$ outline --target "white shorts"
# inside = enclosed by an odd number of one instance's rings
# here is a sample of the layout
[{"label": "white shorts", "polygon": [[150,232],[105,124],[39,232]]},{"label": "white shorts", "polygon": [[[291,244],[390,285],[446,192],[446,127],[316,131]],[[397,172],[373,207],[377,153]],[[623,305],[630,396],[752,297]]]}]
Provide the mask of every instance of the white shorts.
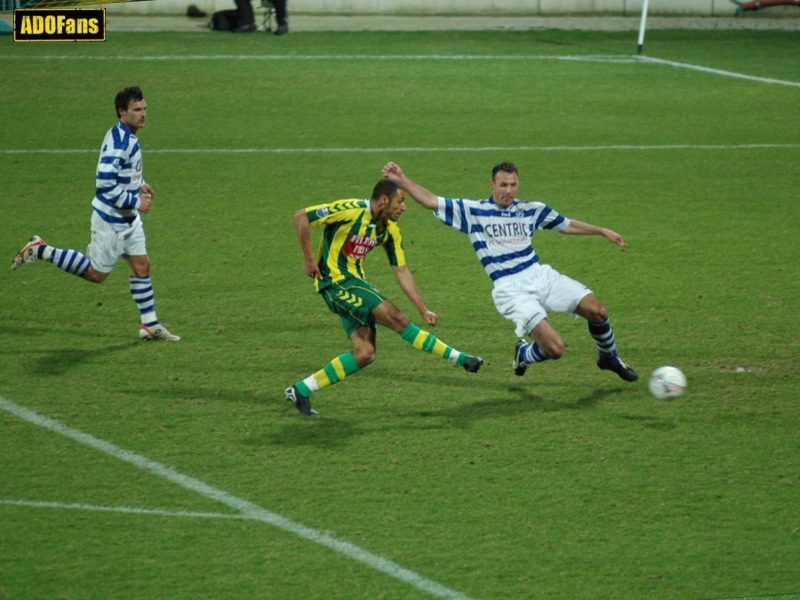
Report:
[{"label": "white shorts", "polygon": [[525,274],[525,276],[513,278],[509,281],[500,280],[493,289],[492,295],[497,311],[516,325],[515,333],[519,338],[527,335],[551,312],[563,313],[578,318],[574,311],[585,296],[592,294],[591,290],[579,282],[560,273],[548,265],[538,263]]},{"label": "white shorts", "polygon": [[129,227],[119,230],[102,219],[97,213],[93,211],[91,221],[91,242],[87,248],[87,255],[94,270],[109,274],[119,258],[124,255],[129,256],[147,255],[144,231],[141,218],[137,218]]}]

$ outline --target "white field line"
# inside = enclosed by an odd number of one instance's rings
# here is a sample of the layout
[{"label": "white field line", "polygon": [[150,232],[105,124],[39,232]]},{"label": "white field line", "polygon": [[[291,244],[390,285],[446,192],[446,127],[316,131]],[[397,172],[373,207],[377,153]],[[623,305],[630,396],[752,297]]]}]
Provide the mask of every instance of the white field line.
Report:
[{"label": "white field line", "polygon": [[147,509],[134,507],[118,506],[114,507],[73,503],[50,502],[0,499],[0,505],[40,508],[63,509],[93,512],[105,512],[129,514],[163,516],[195,518],[222,519],[255,520],[251,517],[246,515],[209,512],[179,511],[172,511],[160,509]]},{"label": "white field line", "polygon": [[788,81],[754,76],[723,70],[672,61],[645,56],[637,57],[637,59],[643,62],[653,63],[667,65],[675,67],[699,71],[717,75],[754,81],[763,83],[785,85],[787,86],[800,87],[800,82]]},{"label": "white field line", "polygon": [[[563,146],[530,146],[504,147],[500,146],[478,147],[410,147],[384,148],[251,148],[237,149],[233,148],[199,149],[146,149],[147,154],[312,154],[343,153],[458,152],[569,152],[608,151],[658,151],[681,150],[743,150],[766,149],[787,149],[800,148],[800,143],[790,144],[740,144],[736,145],[706,144],[640,145]],[[0,149],[0,154],[69,154],[98,153],[97,149]]]},{"label": "white field line", "polygon": [[321,545],[367,565],[392,577],[437,597],[454,600],[471,600],[466,595],[451,589],[348,542],[342,541],[300,524],[190,476],[181,473],[172,468],[75,429],[0,397],[0,408],[28,422],[50,430],[171,482],[205,497],[222,503],[241,512],[245,518],[270,524],[283,530]]}]

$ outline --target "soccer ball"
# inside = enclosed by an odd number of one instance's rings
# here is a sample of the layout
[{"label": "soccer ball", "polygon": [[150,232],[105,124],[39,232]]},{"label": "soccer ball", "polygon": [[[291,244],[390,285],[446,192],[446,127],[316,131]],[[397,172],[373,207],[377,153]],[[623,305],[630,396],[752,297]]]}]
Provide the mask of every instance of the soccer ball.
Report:
[{"label": "soccer ball", "polygon": [[671,366],[662,366],[655,370],[651,375],[649,381],[649,388],[652,394],[658,399],[667,400],[677,398],[685,392],[686,388],[686,377],[678,368]]}]

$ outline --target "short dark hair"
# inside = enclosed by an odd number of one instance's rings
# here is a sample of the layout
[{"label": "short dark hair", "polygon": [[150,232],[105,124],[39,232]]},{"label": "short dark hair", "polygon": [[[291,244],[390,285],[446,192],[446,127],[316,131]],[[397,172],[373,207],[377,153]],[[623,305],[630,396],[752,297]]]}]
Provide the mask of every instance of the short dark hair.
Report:
[{"label": "short dark hair", "polygon": [[514,173],[518,174],[518,171],[514,164],[510,162],[502,162],[495,166],[492,171],[492,181],[500,170],[507,173]]},{"label": "short dark hair", "polygon": [[388,179],[383,179],[374,186],[371,198],[373,200],[378,200],[381,196],[385,195],[390,199],[392,199],[402,187],[396,181]]},{"label": "short dark hair", "polygon": [[115,98],[115,108],[117,117],[120,117],[120,110],[126,111],[132,101],[142,101],[144,98],[141,89],[137,86],[131,86],[120,91]]}]

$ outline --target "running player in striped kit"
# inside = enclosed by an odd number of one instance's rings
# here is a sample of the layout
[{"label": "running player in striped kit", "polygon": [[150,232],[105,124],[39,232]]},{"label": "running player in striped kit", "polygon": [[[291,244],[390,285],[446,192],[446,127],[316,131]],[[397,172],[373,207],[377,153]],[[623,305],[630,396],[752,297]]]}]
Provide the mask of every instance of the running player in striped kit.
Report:
[{"label": "running player in striped kit", "polygon": [[148,212],[152,205],[153,190],[142,178],[142,155],[136,132],[145,126],[147,105],[140,89],[134,86],[120,91],[115,98],[115,106],[119,122],[108,131],[104,139],[98,163],[96,181],[96,195],[92,202],[91,239],[86,255],[77,250],[57,248],[48,244],[38,236],[33,236],[12,261],[13,271],[25,263],[33,263],[40,259],[46,260],[66,272],[98,284],[105,280],[120,257],[125,258],[131,267],[130,292],[140,314],[141,326],[139,332],[140,339],[179,341],[180,337],[172,333],[157,319],[144,233],[140,212]]},{"label": "running player in striped kit", "polygon": [[[411,272],[406,264],[401,235],[397,221],[405,210],[405,191],[394,181],[383,180],[375,186],[370,200],[351,199],[313,206],[297,211],[294,216],[295,228],[304,258],[304,273],[315,280],[316,291],[322,296],[331,311],[339,316],[352,345],[352,351],[338,356],[322,369],[286,389],[285,400],[293,402],[301,413],[306,415],[319,414],[311,407],[310,394],[338,382],[372,363],[376,357],[376,323],[393,330],[415,348],[448,360],[470,372],[477,372],[484,361],[452,348],[410,321],[408,317],[366,281],[363,263],[367,254],[378,245],[383,246],[401,289],[418,310],[428,326],[435,326],[439,317],[427,308],[421,297]],[[324,228],[318,254],[313,254],[311,243],[311,225]]]},{"label": "running player in striped kit", "polygon": [[[522,376],[530,364],[561,358],[566,345],[547,317],[548,312],[563,313],[587,319],[589,332],[596,343],[599,353],[597,365],[600,369],[613,371],[623,380],[632,382],[638,379],[636,372],[619,358],[607,310],[586,286],[541,263],[532,246],[534,230],[547,230],[576,235],[600,235],[625,250],[626,245],[621,236],[613,231],[567,218],[543,203],[517,201],[518,171],[513,164],[506,162],[494,167],[490,184],[493,194],[487,201],[468,200],[439,197],[410,180],[397,164],[390,162],[383,169],[383,176],[399,183],[421,206],[434,211],[437,218],[457,230],[467,234],[482,265],[494,284],[492,295],[497,310],[516,325],[516,335],[520,338],[516,344],[512,366],[517,376]],[[533,340],[530,344],[523,338],[526,334]]]}]

